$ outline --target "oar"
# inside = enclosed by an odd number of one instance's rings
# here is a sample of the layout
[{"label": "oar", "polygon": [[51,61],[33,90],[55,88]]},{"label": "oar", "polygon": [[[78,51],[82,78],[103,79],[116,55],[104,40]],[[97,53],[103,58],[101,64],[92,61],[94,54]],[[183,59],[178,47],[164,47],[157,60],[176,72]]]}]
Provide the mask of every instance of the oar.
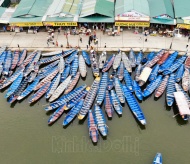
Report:
[{"label": "oar", "polygon": [[178,112],[177,114],[173,116],[173,118],[177,116],[178,115],[180,114]]}]

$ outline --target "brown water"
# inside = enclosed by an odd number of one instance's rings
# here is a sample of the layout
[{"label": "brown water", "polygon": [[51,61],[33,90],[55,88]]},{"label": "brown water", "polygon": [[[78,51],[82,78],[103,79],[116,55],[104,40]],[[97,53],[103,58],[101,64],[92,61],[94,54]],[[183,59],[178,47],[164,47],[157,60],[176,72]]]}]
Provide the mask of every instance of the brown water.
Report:
[{"label": "brown water", "polygon": [[[141,103],[140,104],[144,112],[147,122],[146,128],[140,125],[131,112],[126,103],[123,109],[123,114],[120,118],[115,112],[112,120],[107,120],[107,124],[109,128],[109,133],[107,139],[103,139],[100,135],[98,145],[93,145],[88,135],[87,123],[87,119],[80,123],[76,118],[67,128],[62,128],[62,121],[66,114],[64,113],[62,117],[56,122],[52,126],[48,126],[47,121],[50,115],[45,113],[43,105],[48,103],[44,98],[32,106],[27,103],[31,95],[22,101],[10,106],[4,97],[5,91],[0,94],[1,113],[0,116],[0,152],[1,154],[0,163],[5,164],[9,164],[13,163],[18,164],[55,164],[69,163],[73,164],[77,163],[85,164],[108,163],[113,164],[117,163],[126,164],[151,164],[154,157],[157,152],[161,152],[163,155],[164,164],[190,164],[189,158],[190,132],[190,125],[182,120],[179,115],[173,118],[173,115],[179,112],[174,108],[166,108],[165,103],[165,95],[155,101],[153,95]],[[78,86],[84,83],[91,85],[93,81],[91,70],[89,68],[88,72],[88,76],[85,80],[81,78]]]}]

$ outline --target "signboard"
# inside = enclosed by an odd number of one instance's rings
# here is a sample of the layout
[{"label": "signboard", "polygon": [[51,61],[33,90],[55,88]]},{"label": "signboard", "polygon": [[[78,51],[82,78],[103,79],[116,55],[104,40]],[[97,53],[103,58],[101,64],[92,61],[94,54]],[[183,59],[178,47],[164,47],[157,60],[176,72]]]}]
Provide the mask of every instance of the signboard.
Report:
[{"label": "signboard", "polygon": [[149,27],[150,26],[150,22],[115,22],[115,26],[132,26],[145,27]]},{"label": "signboard", "polygon": [[147,22],[145,21],[149,22],[150,20],[150,18],[148,17],[121,17],[117,16],[116,18],[115,16],[115,21],[136,21],[141,22],[139,21]]},{"label": "signboard", "polygon": [[23,27],[36,26],[43,26],[42,22],[19,22],[21,23],[17,22],[19,23],[10,23],[10,26],[18,26]]},{"label": "signboard", "polygon": [[116,21],[128,21],[126,20],[131,21],[149,21],[150,19],[150,17],[146,15],[140,13],[133,10],[120,14],[118,14],[115,18]]},{"label": "signboard", "polygon": [[42,23],[46,26],[77,26],[77,22],[44,22]]},{"label": "signboard", "polygon": [[190,20],[184,20],[185,25],[186,24],[190,24]]},{"label": "signboard", "polygon": [[186,24],[177,24],[177,28],[188,29],[190,29],[190,25]]},{"label": "signboard", "polygon": [[145,15],[140,13],[133,10],[129,11],[121,14],[116,15],[118,16],[123,17],[149,17]]},{"label": "signboard", "polygon": [[167,19],[171,20],[171,17],[170,16],[166,14],[161,14],[163,15],[160,15],[152,18],[163,19],[164,19],[169,20]]}]

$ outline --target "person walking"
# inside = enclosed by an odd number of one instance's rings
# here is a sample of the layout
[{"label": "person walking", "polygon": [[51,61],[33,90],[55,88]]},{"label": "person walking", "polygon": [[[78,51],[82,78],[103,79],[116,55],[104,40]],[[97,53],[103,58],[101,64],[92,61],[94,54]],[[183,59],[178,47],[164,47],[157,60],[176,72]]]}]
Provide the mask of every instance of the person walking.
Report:
[{"label": "person walking", "polygon": [[145,30],[145,42],[147,42],[147,34]]},{"label": "person walking", "polygon": [[60,28],[58,28],[58,34],[60,34]]},{"label": "person walking", "polygon": [[58,47],[58,41],[56,39],[56,47]]},{"label": "person walking", "polygon": [[51,36],[53,39],[54,37],[54,33],[52,31]]},{"label": "person walking", "polygon": [[80,37],[80,41],[82,44],[82,37]]},{"label": "person walking", "polygon": [[106,42],[104,47],[105,49],[106,47]]}]

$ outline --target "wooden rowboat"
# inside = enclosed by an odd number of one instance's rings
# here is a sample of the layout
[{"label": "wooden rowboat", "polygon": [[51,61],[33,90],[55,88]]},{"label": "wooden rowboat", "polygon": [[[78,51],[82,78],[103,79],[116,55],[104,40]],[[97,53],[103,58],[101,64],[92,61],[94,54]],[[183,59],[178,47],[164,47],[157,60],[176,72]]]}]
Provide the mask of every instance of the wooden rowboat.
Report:
[{"label": "wooden rowboat", "polygon": [[160,83],[158,87],[155,91],[155,97],[157,97],[157,98],[161,96],[165,90],[168,83],[169,76],[167,74],[163,79],[161,83]]},{"label": "wooden rowboat", "polygon": [[98,141],[98,132],[97,125],[96,125],[94,116],[91,109],[90,111],[89,109],[88,118],[88,125],[89,135],[92,140],[93,143],[97,143]]},{"label": "wooden rowboat", "polygon": [[113,69],[115,69],[115,70],[119,67],[121,60],[122,54],[121,56],[121,51],[119,50],[117,55],[115,57],[113,64]]},{"label": "wooden rowboat", "polygon": [[87,73],[87,69],[86,66],[85,61],[82,55],[79,55],[79,70],[82,77],[86,77]]},{"label": "wooden rowboat", "polygon": [[99,69],[102,69],[106,61],[106,56],[107,58],[106,51],[103,51],[99,58]]},{"label": "wooden rowboat", "polygon": [[169,51],[166,51],[161,57],[158,61],[158,62],[156,63],[160,65],[164,63],[169,56],[169,54],[170,56]]},{"label": "wooden rowboat", "polygon": [[106,90],[106,93],[104,101],[105,105],[105,110],[107,114],[108,117],[111,118],[112,118],[113,114],[113,107],[111,102],[111,98],[108,90]]},{"label": "wooden rowboat", "polygon": [[184,91],[188,91],[189,87],[189,83],[190,77],[189,76],[190,72],[189,74],[189,69],[187,68],[185,68],[185,71],[182,78],[182,89],[183,87]]}]

